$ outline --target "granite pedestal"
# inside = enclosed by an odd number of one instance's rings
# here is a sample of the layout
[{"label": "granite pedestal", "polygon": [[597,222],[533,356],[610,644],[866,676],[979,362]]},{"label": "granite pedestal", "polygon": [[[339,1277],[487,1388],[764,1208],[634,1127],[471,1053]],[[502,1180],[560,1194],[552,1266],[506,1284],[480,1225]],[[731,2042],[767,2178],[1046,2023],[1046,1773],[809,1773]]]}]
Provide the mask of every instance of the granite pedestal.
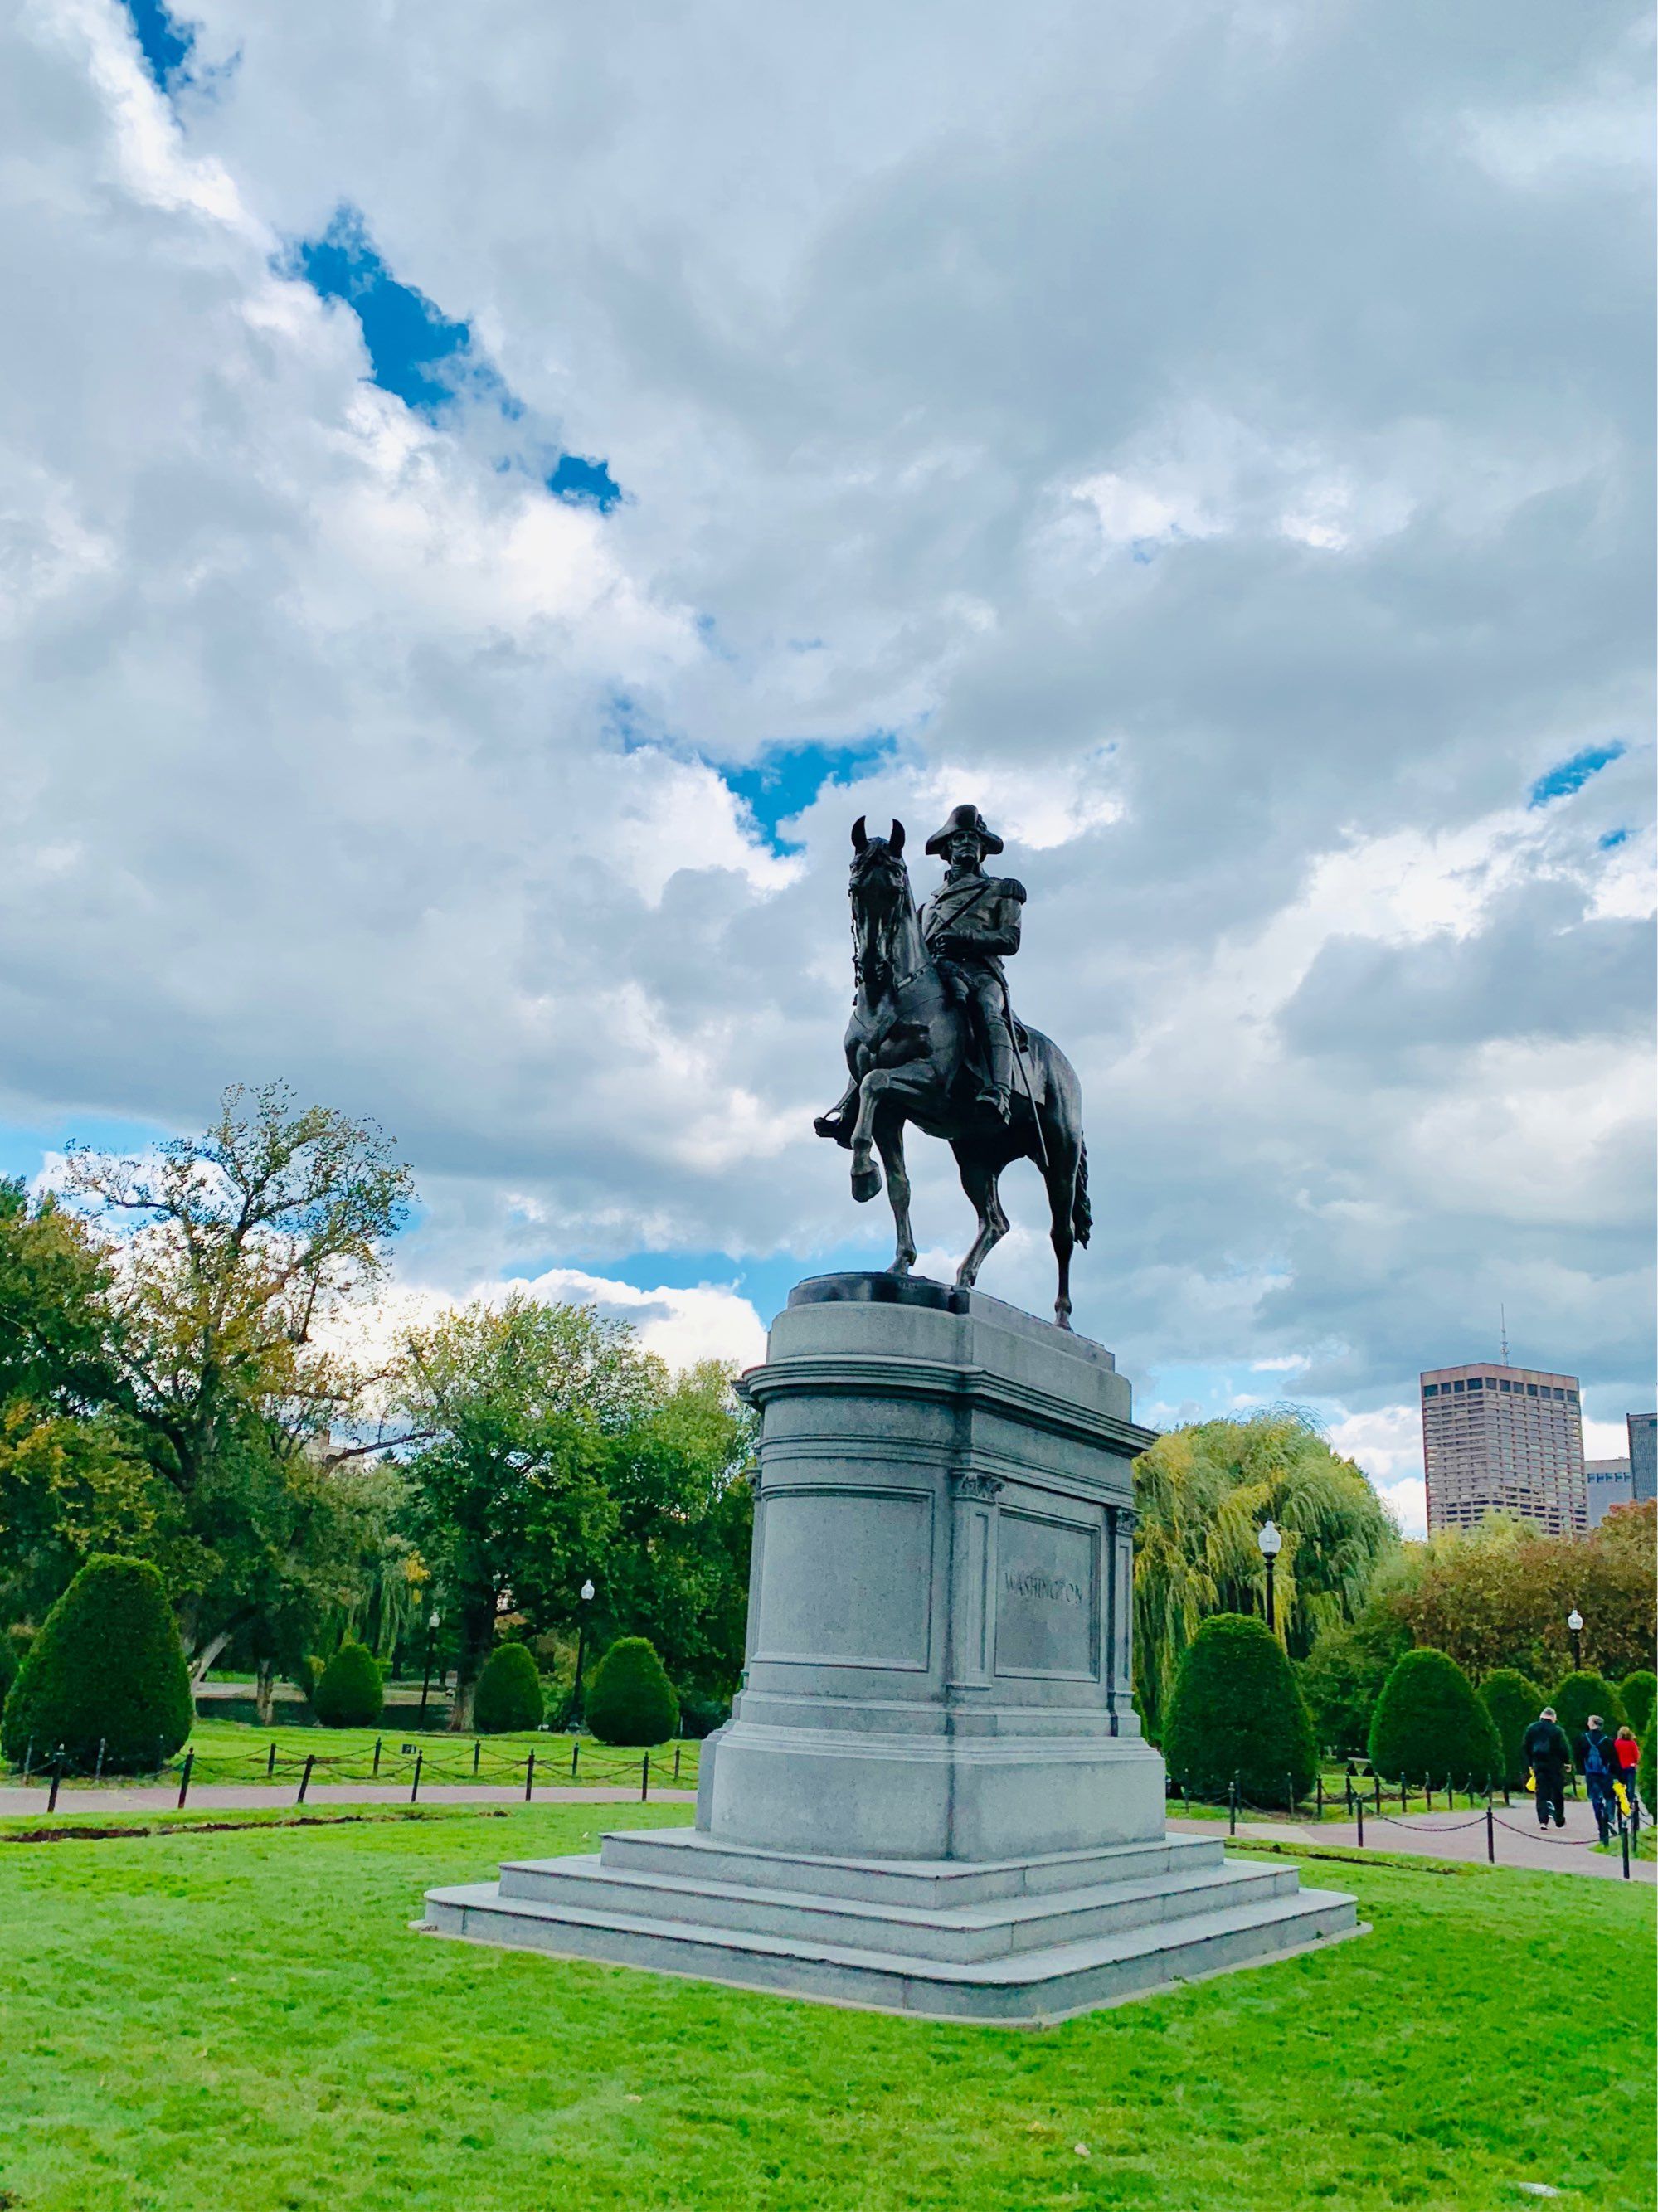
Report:
[{"label": "granite pedestal", "polygon": [[1218,1840],[1165,1835],[1163,1764],[1143,1737],[1132,1700],[1133,1459],[1153,1437],[1132,1421],[1129,1387],[1107,1350],[975,1292],[860,1273],[799,1285],[742,1387],[761,1414],[746,1670],[732,1721],[703,1746],[695,1829],[607,1835],[599,1855],[503,1866],[499,1883],[430,1892],[424,1927],[444,1933],[920,2014],[1035,2023],[1354,1932],[1351,1899],[1301,1888],[1293,1868],[1225,1861]]}]

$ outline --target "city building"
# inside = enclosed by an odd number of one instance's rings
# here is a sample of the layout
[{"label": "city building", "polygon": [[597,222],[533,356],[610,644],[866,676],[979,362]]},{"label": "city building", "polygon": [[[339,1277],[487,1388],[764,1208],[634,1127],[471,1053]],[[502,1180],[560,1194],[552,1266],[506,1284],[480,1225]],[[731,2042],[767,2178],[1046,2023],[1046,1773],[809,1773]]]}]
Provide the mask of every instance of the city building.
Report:
[{"label": "city building", "polygon": [[1632,1498],[1637,1503],[1658,1498],[1658,1413],[1631,1413],[1626,1416]]},{"label": "city building", "polygon": [[1477,1362],[1422,1373],[1420,1380],[1429,1532],[1469,1528],[1490,1512],[1504,1511],[1523,1518],[1552,1534],[1586,1534],[1589,1519],[1577,1377],[1515,1367],[1497,1362]]},{"label": "city building", "polygon": [[1630,1503],[1633,1497],[1630,1459],[1625,1458],[1587,1459],[1585,1465],[1589,1529],[1594,1530],[1613,1508]]}]

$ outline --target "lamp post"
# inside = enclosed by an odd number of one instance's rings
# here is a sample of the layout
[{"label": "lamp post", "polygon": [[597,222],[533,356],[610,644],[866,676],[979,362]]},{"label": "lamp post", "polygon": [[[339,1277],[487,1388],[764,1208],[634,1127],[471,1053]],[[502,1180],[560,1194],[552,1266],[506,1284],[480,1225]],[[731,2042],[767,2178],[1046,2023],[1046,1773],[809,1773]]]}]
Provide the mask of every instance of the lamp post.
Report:
[{"label": "lamp post", "polygon": [[1574,1672],[1582,1670],[1582,1632],[1585,1625],[1582,1615],[1574,1606],[1567,1619],[1567,1625],[1571,1639]]},{"label": "lamp post", "polygon": [[428,1618],[427,1626],[428,1632],[422,1685],[419,1710],[423,1717],[427,1711],[434,1653],[434,1640],[440,1624],[440,1615],[437,1609],[434,1608]]},{"label": "lamp post", "polygon": [[1258,1533],[1258,1546],[1266,1563],[1266,1617],[1269,1630],[1275,1633],[1275,1560],[1282,1548],[1283,1538],[1272,1521],[1268,1517]]},{"label": "lamp post", "polygon": [[[578,1639],[574,1692],[569,1726],[573,1734],[580,1729],[581,1716],[581,1690],[587,1615],[584,1610],[579,1616]],[[595,1595],[595,1586],[590,1578],[581,1584],[580,1595],[584,1609]]]}]

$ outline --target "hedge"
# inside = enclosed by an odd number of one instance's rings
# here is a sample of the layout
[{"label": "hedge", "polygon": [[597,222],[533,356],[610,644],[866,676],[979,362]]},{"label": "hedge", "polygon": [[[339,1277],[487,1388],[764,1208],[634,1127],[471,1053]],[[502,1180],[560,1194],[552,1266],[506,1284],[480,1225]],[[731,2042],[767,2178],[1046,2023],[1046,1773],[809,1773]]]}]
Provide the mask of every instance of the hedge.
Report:
[{"label": "hedge", "polygon": [[384,1703],[384,1686],[379,1666],[367,1647],[359,1643],[346,1643],[337,1651],[319,1676],[313,1697],[313,1708],[322,1725],[335,1728],[372,1727],[380,1721]]},{"label": "hedge", "polygon": [[37,1770],[62,1746],[67,1771],[91,1772],[100,1765],[109,1773],[152,1772],[188,1741],[194,1717],[191,1687],[174,1619],[157,1571],[145,1561],[96,1554],[83,1565],[50,1612],[27,1649],[6,1700],[0,1738],[7,1759],[20,1765],[31,1750]]},{"label": "hedge", "polygon": [[1658,1818],[1658,1768],[1654,1762],[1658,1751],[1658,1738],[1649,1730],[1642,1747],[1638,1770],[1637,1784],[1642,1799],[1649,1816]]},{"label": "hedge", "polygon": [[1625,1722],[1634,1731],[1643,1745],[1653,1727],[1655,1708],[1658,1705],[1658,1674],[1642,1668],[1628,1675],[1619,1686],[1619,1694],[1623,1706]]},{"label": "hedge", "polygon": [[1202,1622],[1184,1656],[1162,1728],[1162,1750],[1171,1778],[1203,1797],[1223,1800],[1236,1775],[1242,1799],[1260,1806],[1290,1806],[1312,1789],[1316,1771],[1316,1749],[1310,1716],[1287,1656],[1275,1637],[1258,1618],[1218,1613]]},{"label": "hedge", "polygon": [[1484,1788],[1500,1776],[1502,1755],[1491,1717],[1461,1668],[1446,1653],[1424,1647],[1404,1654],[1385,1683],[1371,1725],[1370,1760],[1376,1771],[1388,1780],[1439,1786],[1448,1782],[1458,1788]]},{"label": "hedge", "polygon": [[1625,1711],[1618,1692],[1612,1684],[1596,1673],[1585,1669],[1569,1674],[1549,1699],[1576,1754],[1576,1737],[1585,1730],[1590,1713],[1600,1715],[1608,1735],[1615,1735],[1617,1728],[1625,1723]]},{"label": "hedge", "polygon": [[541,1680],[531,1651],[522,1643],[507,1643],[497,1647],[491,1654],[478,1678],[474,1695],[473,1725],[476,1732],[490,1734],[536,1729],[540,1728],[546,1710]]},{"label": "hedge", "polygon": [[1521,1747],[1524,1733],[1538,1717],[1546,1699],[1541,1690],[1519,1670],[1498,1668],[1480,1684],[1479,1693],[1495,1729],[1499,1748],[1499,1778],[1509,1790],[1523,1788],[1529,1766]]},{"label": "hedge", "polygon": [[670,1740],[677,1732],[678,1702],[652,1644],[645,1638],[620,1638],[605,1654],[590,1680],[584,1699],[586,1721],[595,1738],[614,1746],[647,1747]]}]

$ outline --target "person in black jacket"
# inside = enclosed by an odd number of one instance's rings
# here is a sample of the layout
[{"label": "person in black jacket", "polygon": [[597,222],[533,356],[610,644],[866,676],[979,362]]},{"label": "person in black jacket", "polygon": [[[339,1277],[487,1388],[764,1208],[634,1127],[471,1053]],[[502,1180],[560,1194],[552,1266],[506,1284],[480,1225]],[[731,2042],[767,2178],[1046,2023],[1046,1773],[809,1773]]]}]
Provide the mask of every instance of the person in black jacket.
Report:
[{"label": "person in black jacket", "polygon": [[1571,1749],[1552,1708],[1544,1708],[1540,1718],[1528,1727],[1522,1741],[1523,1753],[1534,1777],[1537,1815],[1540,1826],[1546,1827],[1552,1814],[1557,1827],[1564,1827],[1564,1778]]},{"label": "person in black jacket", "polygon": [[1586,1791],[1595,1816],[1601,1844],[1610,1843],[1615,1820],[1614,1782],[1619,1778],[1619,1766],[1612,1738],[1606,1733],[1602,1716],[1589,1715],[1585,1730],[1577,1737],[1573,1749],[1574,1763],[1585,1784]]}]

